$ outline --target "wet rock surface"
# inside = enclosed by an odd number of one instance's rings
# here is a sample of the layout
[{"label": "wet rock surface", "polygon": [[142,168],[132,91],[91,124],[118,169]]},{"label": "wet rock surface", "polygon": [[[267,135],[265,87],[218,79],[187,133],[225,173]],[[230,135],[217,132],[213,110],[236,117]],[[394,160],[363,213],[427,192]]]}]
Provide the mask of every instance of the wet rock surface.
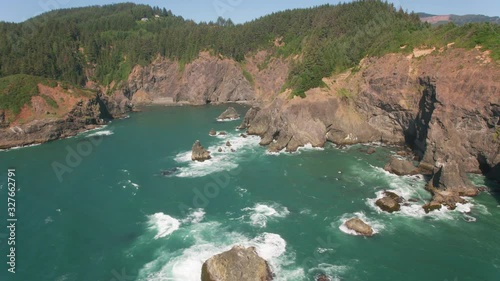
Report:
[{"label": "wet rock surface", "polygon": [[347,221],[346,221],[345,225],[348,229],[352,230],[361,235],[366,236],[371,236],[375,233],[374,232],[371,226],[366,223],[362,220],[358,218],[353,218]]},{"label": "wet rock surface", "polygon": [[199,140],[198,140],[193,144],[192,151],[192,155],[191,157],[192,161],[204,162],[205,161],[211,159],[210,152],[205,149],[201,144]]},{"label": "wet rock surface", "polygon": [[231,250],[212,257],[203,264],[202,271],[201,280],[204,281],[269,281],[273,279],[273,275],[267,262],[259,256],[253,247],[246,248],[241,246],[234,246]]},{"label": "wet rock surface", "polygon": [[231,120],[235,120],[240,118],[240,116],[236,109],[232,107],[230,107],[220,115],[220,116],[216,119],[220,121]]}]

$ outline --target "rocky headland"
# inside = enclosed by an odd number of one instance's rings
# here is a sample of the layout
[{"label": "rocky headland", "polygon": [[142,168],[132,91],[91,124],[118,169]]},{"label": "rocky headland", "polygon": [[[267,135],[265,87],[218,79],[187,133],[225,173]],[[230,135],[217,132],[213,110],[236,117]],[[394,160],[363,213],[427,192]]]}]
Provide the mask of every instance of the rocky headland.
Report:
[{"label": "rocky headland", "polygon": [[[357,68],[322,79],[326,86],[309,90],[304,98],[290,96],[290,90],[282,91],[290,66],[295,58],[273,58],[265,50],[246,57],[244,66],[230,59],[204,53],[181,69],[178,62],[160,57],[147,66],[135,66],[126,82],[112,90],[95,86],[96,94],[67,98],[59,104],[59,110],[53,119],[39,97],[33,97],[31,106],[26,106],[18,117],[0,111],[0,149],[44,142],[73,135],[81,131],[103,124],[108,120],[124,116],[137,105],[160,104],[187,104],[194,105],[241,102],[253,105],[243,119],[240,128],[250,135],[261,136],[261,145],[268,145],[270,151],[295,151],[300,147],[310,143],[313,147],[322,147],[327,142],[342,145],[377,142],[407,146],[416,157],[410,161],[393,158],[385,169],[399,175],[423,173],[432,177],[427,188],[434,196],[434,205],[443,204],[451,208],[465,196],[477,195],[477,190],[466,177],[466,173],[481,173],[500,181],[500,71],[497,63],[491,60],[489,53],[478,47],[471,50],[450,47],[435,51],[416,50],[410,55],[390,54],[377,58],[364,58]],[[48,92],[58,101],[61,90],[38,85],[42,94]],[[245,77],[244,71],[252,76],[252,82]]]},{"label": "rocky headland", "polygon": [[500,70],[497,64],[488,59],[488,51],[483,52],[479,47],[470,51],[452,48],[431,52],[426,55],[414,54],[407,56],[400,54],[391,54],[378,58],[366,58],[360,64],[359,69],[323,79],[328,87],[309,90],[304,98],[288,98],[287,94],[282,94],[270,103],[250,110],[245,117],[241,126],[250,134],[262,136],[261,145],[270,145],[270,151],[294,151],[307,143],[319,148],[330,142],[340,145],[377,142],[407,146],[414,152],[419,163],[417,168],[410,162],[393,158],[386,169],[399,175],[425,172],[433,176],[427,188],[433,193],[435,202],[454,208],[455,204],[463,201],[460,196],[474,196],[478,191],[466,177],[466,173],[482,173],[490,177],[499,179],[500,139],[498,135],[500,124]]}]

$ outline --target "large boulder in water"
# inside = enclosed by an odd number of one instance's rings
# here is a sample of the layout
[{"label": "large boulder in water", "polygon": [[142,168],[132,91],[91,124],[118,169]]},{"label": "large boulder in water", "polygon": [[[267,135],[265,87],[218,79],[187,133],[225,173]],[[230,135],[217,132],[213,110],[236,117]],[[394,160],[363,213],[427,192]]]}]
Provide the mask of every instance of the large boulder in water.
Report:
[{"label": "large boulder in water", "polygon": [[235,120],[240,118],[240,116],[238,113],[233,107],[230,107],[220,115],[217,119],[219,121]]},{"label": "large boulder in water", "polygon": [[202,270],[201,281],[268,281],[273,279],[273,275],[267,262],[257,254],[254,247],[245,248],[241,246],[235,246],[229,251],[213,256],[203,264]]},{"label": "large boulder in water", "polygon": [[406,160],[399,159],[395,157],[391,157],[390,161],[389,162],[385,167],[384,169],[389,172],[400,176],[405,175],[413,175],[418,173],[418,170],[410,161]]},{"label": "large boulder in water", "polygon": [[366,236],[371,236],[375,233],[374,232],[371,226],[367,224],[362,220],[358,218],[353,218],[347,221],[346,221],[345,225],[348,229],[352,230],[361,235]]},{"label": "large boulder in water", "polygon": [[210,152],[205,149],[201,144],[199,140],[197,140],[194,144],[192,148],[192,155],[191,157],[192,161],[197,161],[202,162],[206,160],[211,159]]},{"label": "large boulder in water", "polygon": [[386,196],[376,201],[376,205],[381,209],[384,211],[391,213],[398,211],[401,209],[401,206],[399,202],[393,198],[389,196]]}]

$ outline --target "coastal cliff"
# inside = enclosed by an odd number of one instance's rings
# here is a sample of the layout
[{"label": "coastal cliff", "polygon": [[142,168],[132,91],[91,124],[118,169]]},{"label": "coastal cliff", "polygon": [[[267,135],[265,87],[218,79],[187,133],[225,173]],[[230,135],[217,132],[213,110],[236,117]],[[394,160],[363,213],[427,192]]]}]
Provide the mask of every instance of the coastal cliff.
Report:
[{"label": "coastal cliff", "polygon": [[44,143],[50,141],[62,138],[73,136],[83,131],[95,128],[106,123],[111,119],[124,117],[133,108],[128,99],[122,96],[108,96],[98,92],[85,91],[74,89],[64,89],[60,86],[54,87],[38,84],[39,95],[31,97],[31,106],[25,105],[17,115],[3,113],[1,120],[3,124],[0,128],[0,149],[7,149],[13,147]]},{"label": "coastal cliff", "polygon": [[170,105],[181,104],[200,105],[235,102],[256,103],[260,100],[266,99],[269,93],[278,93],[285,81],[288,70],[288,64],[284,59],[274,58],[265,69],[259,70],[257,66],[265,60],[267,52],[263,51],[256,55],[248,58],[244,64],[236,62],[232,59],[211,55],[207,52],[201,52],[197,59],[183,66],[178,62],[159,57],[151,64],[145,67],[137,66],[133,69],[124,87],[119,92],[130,98],[135,105],[162,104]]},{"label": "coastal cliff", "polygon": [[260,109],[251,109],[243,125],[250,134],[262,136],[261,145],[269,145],[270,151],[293,151],[307,143],[320,148],[328,141],[340,145],[378,142],[392,144],[406,145],[413,149],[420,162],[420,167],[435,175],[434,183],[429,188],[436,198],[444,191],[452,192],[455,197],[476,195],[477,191],[468,180],[464,173],[482,173],[498,178],[498,164],[500,160],[500,140],[498,136],[500,124],[500,71],[497,63],[491,61],[488,51],[481,51],[481,47],[468,51],[451,47],[422,54],[422,50],[415,50],[412,55],[391,54],[378,58],[366,58],[360,64],[359,69],[324,79],[326,87],[313,89],[307,92],[306,98],[289,98],[285,94]]}]

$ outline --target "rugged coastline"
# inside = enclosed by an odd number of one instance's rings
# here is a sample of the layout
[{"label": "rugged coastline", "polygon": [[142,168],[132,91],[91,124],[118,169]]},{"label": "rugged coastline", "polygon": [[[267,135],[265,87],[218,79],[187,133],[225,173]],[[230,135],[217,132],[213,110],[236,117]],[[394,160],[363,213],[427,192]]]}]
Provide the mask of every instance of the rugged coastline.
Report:
[{"label": "rugged coastline", "polygon": [[14,123],[2,125],[0,148],[6,148],[41,143],[69,136],[105,123],[109,120],[123,116],[135,108],[169,100],[168,105],[192,105],[242,103],[251,105],[239,128],[246,130],[248,134],[261,136],[261,145],[268,146],[271,152],[284,150],[292,152],[307,144],[320,148],[327,142],[342,145],[377,142],[407,146],[413,151],[419,163],[418,170],[432,176],[428,189],[434,196],[436,203],[451,206],[461,201],[460,196],[472,196],[478,193],[464,173],[481,173],[496,179],[500,178],[500,141],[497,135],[500,124],[500,72],[496,63],[489,59],[489,52],[477,48],[469,51],[451,47],[427,52],[416,50],[411,55],[389,54],[379,58],[365,58],[357,69],[323,79],[326,87],[309,90],[304,98],[289,98],[289,91],[281,92],[291,61],[273,58],[266,69],[256,68],[267,57],[263,52],[247,58],[245,69],[254,75],[253,84],[245,78],[241,66],[232,60],[201,53],[199,58],[186,66],[180,73],[178,63],[159,58],[150,66],[134,68],[125,85],[108,95],[102,93],[110,89],[98,88],[98,94],[75,101],[61,118],[37,120],[20,125]]}]

